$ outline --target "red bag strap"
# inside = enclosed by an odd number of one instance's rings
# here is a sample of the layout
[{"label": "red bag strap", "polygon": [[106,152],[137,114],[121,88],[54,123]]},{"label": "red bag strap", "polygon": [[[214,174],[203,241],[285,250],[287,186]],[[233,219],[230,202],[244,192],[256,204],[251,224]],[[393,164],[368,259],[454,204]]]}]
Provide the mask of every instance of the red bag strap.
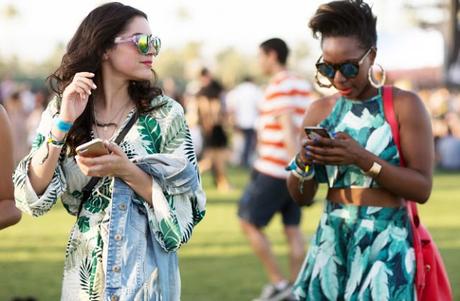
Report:
[{"label": "red bag strap", "polygon": [[[383,86],[383,95],[384,111],[385,117],[387,121],[390,125],[394,141],[397,147],[399,153],[400,159],[400,165],[404,167],[406,165],[402,151],[401,146],[400,139],[399,126],[396,119],[396,115],[394,109],[393,94],[393,90],[392,86]],[[415,202],[409,202],[410,208],[413,214],[414,221],[418,227],[419,220],[417,208]]]},{"label": "red bag strap", "polygon": [[393,90],[392,86],[387,86],[387,85],[383,87],[383,95],[384,111],[385,117],[391,128],[393,138],[398,150],[400,157],[400,165],[405,167],[405,161],[402,152],[400,143],[399,126],[397,122],[395,113],[394,109],[393,98]]},{"label": "red bag strap", "polygon": [[[393,139],[397,147],[400,157],[400,166],[406,166],[401,147],[400,140],[399,126],[397,122],[395,113],[394,109],[393,94],[393,90],[392,86],[383,86],[383,104],[385,117],[391,128]],[[410,220],[413,227],[418,227],[420,223],[420,219],[419,217],[416,203],[412,201],[407,201],[406,204]],[[425,277],[423,261],[423,257],[421,258],[417,258],[416,286],[424,286],[425,281]],[[420,237],[418,237],[418,232],[413,228],[413,240],[415,249],[421,248],[421,244]]]}]

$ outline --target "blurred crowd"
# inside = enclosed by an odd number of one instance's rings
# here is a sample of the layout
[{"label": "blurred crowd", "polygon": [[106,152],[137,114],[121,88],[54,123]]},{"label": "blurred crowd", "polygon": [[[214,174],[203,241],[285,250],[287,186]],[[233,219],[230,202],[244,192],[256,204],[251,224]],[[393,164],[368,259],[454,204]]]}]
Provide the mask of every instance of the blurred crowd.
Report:
[{"label": "blurred crowd", "polygon": [[418,94],[426,106],[431,117],[433,133],[435,141],[436,153],[436,160],[438,167],[447,170],[460,170],[460,91],[453,91],[443,87],[429,90],[425,89],[418,91]]},{"label": "blurred crowd", "polygon": [[[191,133],[200,162],[200,169],[204,172],[208,170],[212,172],[216,187],[222,191],[232,189],[226,174],[227,164],[250,167],[255,157],[256,125],[258,114],[258,105],[263,97],[263,87],[255,82],[248,75],[237,86],[226,89],[212,74],[208,69],[203,68],[194,79],[182,87],[172,78],[165,78],[160,83],[165,94],[180,102],[184,109]],[[421,89],[417,92],[426,106],[431,118],[436,149],[436,163],[438,168],[446,170],[460,170],[460,92],[441,87],[434,89]],[[14,133],[14,155],[16,163],[26,155],[30,148],[43,111],[51,95],[48,89],[44,88],[33,89],[26,83],[13,80],[9,76],[5,76],[0,83],[0,102],[8,112]],[[315,98],[319,98],[319,92]]]},{"label": "blurred crowd", "polygon": [[40,121],[41,115],[49,100],[50,94],[47,88],[32,89],[29,84],[12,80],[8,75],[0,83],[0,102],[5,108],[9,116],[14,138],[14,159],[17,164],[28,152],[30,148]]}]

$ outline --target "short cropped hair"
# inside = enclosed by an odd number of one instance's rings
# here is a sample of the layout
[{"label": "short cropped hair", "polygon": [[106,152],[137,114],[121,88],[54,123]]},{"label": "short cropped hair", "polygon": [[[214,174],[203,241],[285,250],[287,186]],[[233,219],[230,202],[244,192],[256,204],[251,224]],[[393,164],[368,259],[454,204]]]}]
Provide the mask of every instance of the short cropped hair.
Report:
[{"label": "short cropped hair", "polygon": [[363,48],[375,47],[377,43],[376,23],[377,17],[373,15],[371,7],[366,3],[361,0],[345,0],[341,1],[334,1],[321,5],[309,22],[309,26],[313,33],[313,36],[322,40],[327,37],[356,37],[360,42]]},{"label": "short cropped hair", "polygon": [[276,38],[272,38],[260,44],[260,48],[266,53],[273,51],[277,54],[277,58],[278,62],[282,65],[285,65],[287,61],[287,58],[289,54],[289,49],[287,45],[282,39]]}]

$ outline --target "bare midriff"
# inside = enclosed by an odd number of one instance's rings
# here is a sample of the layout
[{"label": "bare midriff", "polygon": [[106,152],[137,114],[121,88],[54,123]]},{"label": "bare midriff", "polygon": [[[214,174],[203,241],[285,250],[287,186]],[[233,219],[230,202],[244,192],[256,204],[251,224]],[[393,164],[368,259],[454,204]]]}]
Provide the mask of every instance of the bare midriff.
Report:
[{"label": "bare midriff", "polygon": [[328,200],[336,203],[349,204],[360,206],[394,207],[395,208],[403,206],[404,200],[397,196],[384,189],[380,188],[329,188],[327,195]]}]

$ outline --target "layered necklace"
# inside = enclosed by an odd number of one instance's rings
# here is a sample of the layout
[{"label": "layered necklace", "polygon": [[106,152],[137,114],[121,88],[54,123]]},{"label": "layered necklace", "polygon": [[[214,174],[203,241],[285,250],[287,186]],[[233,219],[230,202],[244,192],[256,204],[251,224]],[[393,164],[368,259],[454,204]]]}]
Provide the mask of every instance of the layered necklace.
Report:
[{"label": "layered necklace", "polygon": [[94,109],[94,123],[96,126],[96,132],[97,136],[101,136],[98,133],[97,129],[98,127],[102,127],[105,134],[107,134],[108,128],[114,127],[114,133],[115,133],[123,116],[123,112],[125,112],[127,108],[132,106],[132,102],[129,102],[125,105],[120,107],[120,109],[114,114],[112,119],[107,122],[99,122],[97,116],[96,117],[96,112]]}]

